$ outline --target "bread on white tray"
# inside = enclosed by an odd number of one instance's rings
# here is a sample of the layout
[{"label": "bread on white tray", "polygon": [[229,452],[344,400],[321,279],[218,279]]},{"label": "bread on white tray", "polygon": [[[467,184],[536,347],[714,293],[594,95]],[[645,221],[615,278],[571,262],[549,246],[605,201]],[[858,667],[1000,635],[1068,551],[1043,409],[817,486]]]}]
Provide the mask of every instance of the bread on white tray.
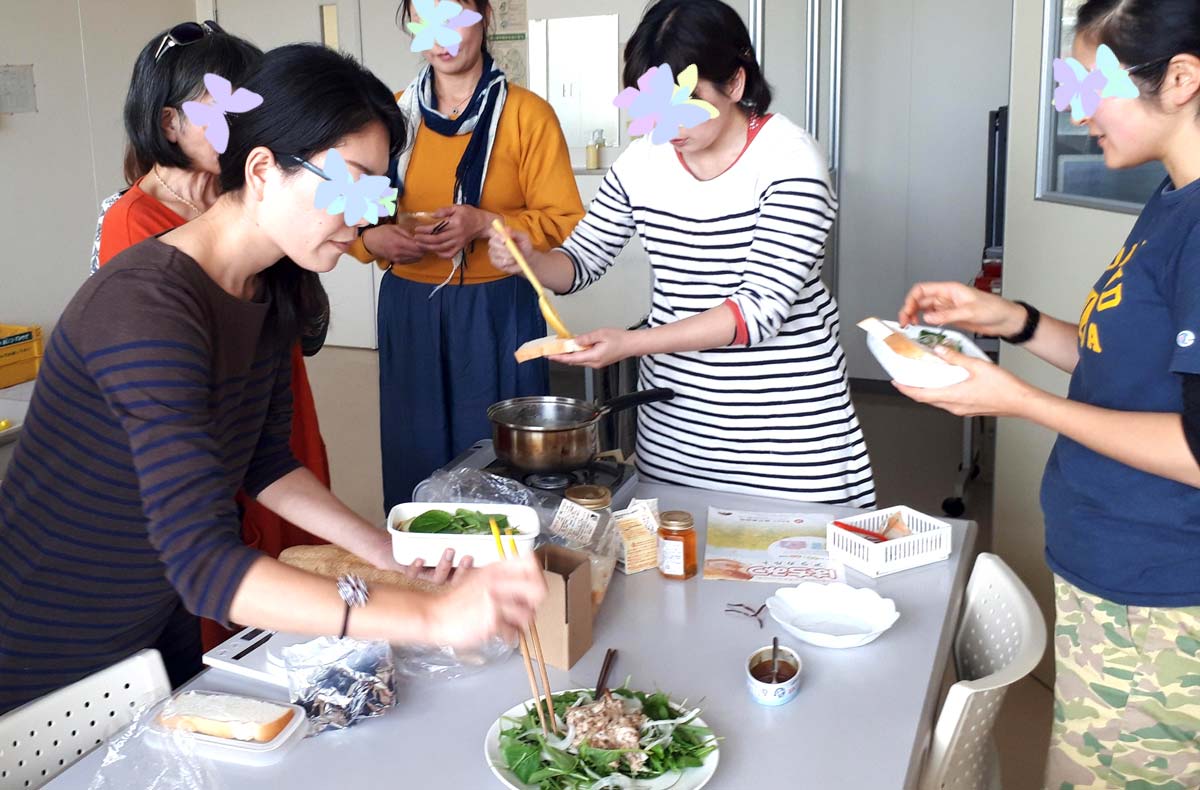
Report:
[{"label": "bread on white tray", "polygon": [[295,713],[293,709],[282,705],[232,694],[204,692],[184,692],[173,699],[160,714],[159,721],[165,727],[224,739],[265,743],[272,741],[287,725]]}]

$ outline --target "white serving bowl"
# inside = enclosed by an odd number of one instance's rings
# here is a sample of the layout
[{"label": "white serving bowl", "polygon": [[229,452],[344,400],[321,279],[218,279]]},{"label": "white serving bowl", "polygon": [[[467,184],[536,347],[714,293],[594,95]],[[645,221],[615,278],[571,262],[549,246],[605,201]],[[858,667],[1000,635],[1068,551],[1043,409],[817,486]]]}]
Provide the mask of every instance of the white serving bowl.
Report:
[{"label": "white serving bowl", "polygon": [[781,588],[766,602],[772,617],[792,635],[807,643],[822,647],[839,648],[857,647],[872,642],[893,625],[900,616],[892,599],[883,598],[871,589],[851,587],[843,583],[829,583],[805,582],[795,587]]},{"label": "white serving bowl", "polygon": [[[868,334],[867,339],[868,348],[890,377],[901,385],[924,388],[941,388],[955,385],[966,380],[969,375],[965,368],[947,363],[936,357],[916,359],[901,356],[880,339]],[[943,332],[947,338],[960,343],[964,354],[982,360],[991,361],[969,338],[957,331],[935,327],[912,325],[902,329],[897,322],[883,321],[886,326],[909,337],[915,341],[922,331],[933,332]]]},{"label": "white serving bowl", "polygon": [[[430,510],[441,510],[453,513],[460,508],[491,514],[506,516],[511,527],[519,533],[514,536],[520,556],[533,554],[535,542],[540,531],[540,521],[536,511],[527,506],[477,503],[405,503],[393,507],[388,517],[387,528],[392,538],[394,560],[402,564],[409,564],[418,559],[423,559],[428,566],[434,566],[447,548],[455,550],[454,565],[458,564],[463,556],[472,555],[476,568],[499,560],[493,534],[475,535],[412,533],[399,529],[402,524]],[[509,552],[509,540],[506,535],[503,539],[505,551]]]}]

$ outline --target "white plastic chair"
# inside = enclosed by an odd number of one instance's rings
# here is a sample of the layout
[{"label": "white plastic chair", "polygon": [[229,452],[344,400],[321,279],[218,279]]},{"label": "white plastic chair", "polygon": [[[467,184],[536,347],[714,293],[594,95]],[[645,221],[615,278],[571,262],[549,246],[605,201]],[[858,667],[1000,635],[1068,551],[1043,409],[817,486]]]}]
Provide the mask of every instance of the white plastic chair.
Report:
[{"label": "white plastic chair", "polygon": [[968,583],[962,618],[955,643],[955,660],[960,680],[950,687],[937,722],[921,783],[921,790],[982,790],[1000,787],[998,766],[992,733],[1007,687],[1029,674],[1041,660],[1046,644],[1045,621],[1032,595],[1013,571],[995,554],[980,553]]},{"label": "white plastic chair", "polygon": [[42,786],[82,756],[130,724],[140,709],[169,695],[171,688],[161,656],[157,650],[148,648],[110,667],[30,702],[0,717],[0,788],[36,788]]}]

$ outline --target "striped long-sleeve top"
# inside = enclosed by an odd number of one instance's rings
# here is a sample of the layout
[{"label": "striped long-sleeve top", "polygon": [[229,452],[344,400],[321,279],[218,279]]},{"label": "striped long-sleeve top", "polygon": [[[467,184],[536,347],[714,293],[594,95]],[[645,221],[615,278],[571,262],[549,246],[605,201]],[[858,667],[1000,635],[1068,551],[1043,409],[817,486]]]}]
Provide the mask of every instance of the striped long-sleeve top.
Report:
[{"label": "striped long-sleeve top", "polygon": [[821,279],[825,241],[838,209],[822,154],[808,134],[778,114],[760,122],[738,162],[718,177],[703,181],[694,177],[671,146],[654,146],[645,138],[634,142],[613,165],[582,222],[561,249],[574,261],[576,292],[601,278],[636,231],[649,258],[654,280],[649,326],[661,326],[728,303],[740,326],[733,345],[696,352],[655,354],[640,360],[640,387],[672,387],[675,399],[639,408],[636,460],[642,477],[653,481],[816,502],[868,506],[874,503],[874,486],[866,446],[850,398],[835,301]]},{"label": "striped long-sleeve top", "polygon": [[226,293],[188,256],[154,238],[128,249],[88,280],[66,308],[49,341],[21,437],[0,490],[0,713],[69,683],[153,644],[180,598],[191,612],[226,623],[231,601],[247,569],[261,553],[243,545],[234,497],[240,485],[253,496],[298,466],[288,446],[291,416],[289,348],[271,336],[268,303],[240,300]]}]

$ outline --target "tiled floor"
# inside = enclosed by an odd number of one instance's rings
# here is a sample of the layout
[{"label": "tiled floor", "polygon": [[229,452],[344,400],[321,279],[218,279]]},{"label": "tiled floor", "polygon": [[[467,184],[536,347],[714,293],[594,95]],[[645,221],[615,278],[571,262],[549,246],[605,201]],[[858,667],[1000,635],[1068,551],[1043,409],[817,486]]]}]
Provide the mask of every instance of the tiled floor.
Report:
[{"label": "tiled floor", "polygon": [[[880,505],[903,503],[932,514],[941,513],[942,500],[953,495],[960,462],[963,422],[949,415],[908,401],[883,387],[856,387],[855,401],[872,458]],[[375,521],[382,522],[379,434],[378,365],[375,352],[330,348],[308,361],[322,432],[327,444],[335,491],[356,511]],[[1000,753],[1005,790],[1036,790],[1040,788],[1051,715],[1051,693],[1039,683],[1029,677],[1010,689],[995,735]],[[992,530],[989,460],[986,451],[981,458],[982,474],[968,489],[966,516],[980,524],[979,550],[988,549]]]}]

